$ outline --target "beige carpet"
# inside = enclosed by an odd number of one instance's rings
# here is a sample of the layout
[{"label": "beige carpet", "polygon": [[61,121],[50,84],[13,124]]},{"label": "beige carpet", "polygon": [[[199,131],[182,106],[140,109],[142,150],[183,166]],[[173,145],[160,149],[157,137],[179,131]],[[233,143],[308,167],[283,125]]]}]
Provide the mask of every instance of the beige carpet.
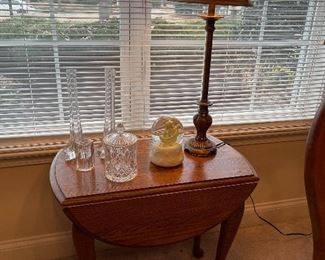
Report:
[{"label": "beige carpet", "polygon": [[[227,260],[304,260],[311,260],[312,252],[312,240],[311,236],[307,237],[295,236],[285,237],[281,235],[267,224],[263,224],[253,227],[241,228],[230,250]],[[195,259],[191,254],[192,240],[172,245],[152,248],[133,249],[127,248],[116,247],[112,249],[97,253],[97,259],[102,260],[106,259],[109,260],[180,260]],[[205,254],[202,260],[211,260],[215,258],[216,243],[218,236],[217,232],[212,233],[210,232],[202,236],[202,244]],[[302,219],[287,223],[276,223],[284,232],[301,232],[308,233],[310,230],[310,224],[308,219]],[[76,258],[65,258],[65,260],[71,260]]]}]

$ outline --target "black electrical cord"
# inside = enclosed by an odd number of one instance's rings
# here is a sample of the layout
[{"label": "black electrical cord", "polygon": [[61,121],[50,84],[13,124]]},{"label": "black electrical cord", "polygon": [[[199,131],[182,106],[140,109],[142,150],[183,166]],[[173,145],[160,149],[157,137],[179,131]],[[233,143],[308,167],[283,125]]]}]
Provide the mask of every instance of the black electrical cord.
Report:
[{"label": "black electrical cord", "polygon": [[220,141],[220,142],[215,145],[215,146],[217,149],[227,144],[223,141]]},{"label": "black electrical cord", "polygon": [[[263,221],[264,222],[268,224],[281,234],[281,235],[286,236],[308,236],[312,235],[312,233],[308,233],[294,232],[286,233],[282,232],[279,228],[269,221],[261,216],[259,214],[256,209],[254,200],[253,199],[251,195],[250,196],[250,197],[253,207],[255,213],[257,217]],[[220,142],[216,144],[216,148],[220,148],[228,143],[221,141]]]},{"label": "black electrical cord", "polygon": [[250,199],[251,199],[254,211],[258,218],[260,219],[271,226],[272,227],[282,235],[285,236],[309,236],[313,234],[311,233],[303,233],[297,232],[285,233],[283,232],[277,227],[272,223],[261,216],[259,214],[256,209],[254,200],[253,199],[251,195],[250,194]]}]

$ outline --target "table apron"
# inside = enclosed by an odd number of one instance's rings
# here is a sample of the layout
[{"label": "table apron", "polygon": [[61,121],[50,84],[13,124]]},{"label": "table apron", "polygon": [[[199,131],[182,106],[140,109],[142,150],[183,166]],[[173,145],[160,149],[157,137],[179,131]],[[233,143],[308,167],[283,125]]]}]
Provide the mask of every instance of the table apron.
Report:
[{"label": "table apron", "polygon": [[257,184],[257,182],[249,182],[236,185],[210,187],[207,189],[193,189],[175,192],[162,193],[123,199],[69,206],[64,208],[65,213],[73,223],[90,235],[105,242],[118,245],[129,246],[151,246],[168,244],[184,240],[193,237],[202,233],[225,220],[238,208],[243,205],[245,201]]}]

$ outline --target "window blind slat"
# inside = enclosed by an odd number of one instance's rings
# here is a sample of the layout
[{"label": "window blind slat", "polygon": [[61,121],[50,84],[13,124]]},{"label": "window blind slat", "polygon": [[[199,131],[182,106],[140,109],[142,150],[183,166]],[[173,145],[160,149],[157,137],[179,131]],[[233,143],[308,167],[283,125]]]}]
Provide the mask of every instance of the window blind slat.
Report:
[{"label": "window blind slat", "polygon": [[[197,15],[208,10],[206,6],[161,0],[121,0],[117,1],[99,0],[63,0],[59,1],[32,0],[13,5],[12,16],[7,5],[0,3],[0,138],[68,133],[69,123],[69,103],[65,69],[72,67],[77,68],[78,98],[84,131],[102,131],[104,116],[104,98],[105,94],[104,67],[109,66],[116,69],[115,113],[117,120],[123,120],[128,129],[148,128],[157,117],[165,114],[179,117],[184,125],[192,125],[192,118],[198,109],[196,103],[200,96],[201,91],[205,36],[204,23]],[[256,122],[312,118],[324,95],[325,81],[325,48],[322,44],[325,38],[325,0],[253,0],[253,8],[218,6],[216,11],[226,17],[216,23],[211,68],[209,98],[214,105],[210,108],[210,113],[217,124]]]}]

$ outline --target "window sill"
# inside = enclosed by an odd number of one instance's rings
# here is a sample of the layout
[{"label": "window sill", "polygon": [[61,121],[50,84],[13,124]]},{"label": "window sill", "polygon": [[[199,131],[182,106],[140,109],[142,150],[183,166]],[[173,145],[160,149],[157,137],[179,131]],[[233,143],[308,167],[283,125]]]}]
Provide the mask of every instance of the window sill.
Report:
[{"label": "window sill", "polygon": [[[245,124],[235,125],[212,126],[208,133],[223,140],[232,145],[238,146],[243,145],[248,145],[266,143],[283,142],[305,140],[307,136],[312,120],[304,120],[300,121],[292,121],[268,123]],[[0,168],[50,163],[58,150],[65,146],[68,139],[68,136],[52,136],[48,137],[19,138],[15,139],[0,140]],[[138,131],[134,133],[140,138],[150,138],[150,131]],[[195,134],[195,128],[188,128],[184,131],[186,135],[191,135]],[[101,136],[100,134],[87,135],[98,143]]]}]

